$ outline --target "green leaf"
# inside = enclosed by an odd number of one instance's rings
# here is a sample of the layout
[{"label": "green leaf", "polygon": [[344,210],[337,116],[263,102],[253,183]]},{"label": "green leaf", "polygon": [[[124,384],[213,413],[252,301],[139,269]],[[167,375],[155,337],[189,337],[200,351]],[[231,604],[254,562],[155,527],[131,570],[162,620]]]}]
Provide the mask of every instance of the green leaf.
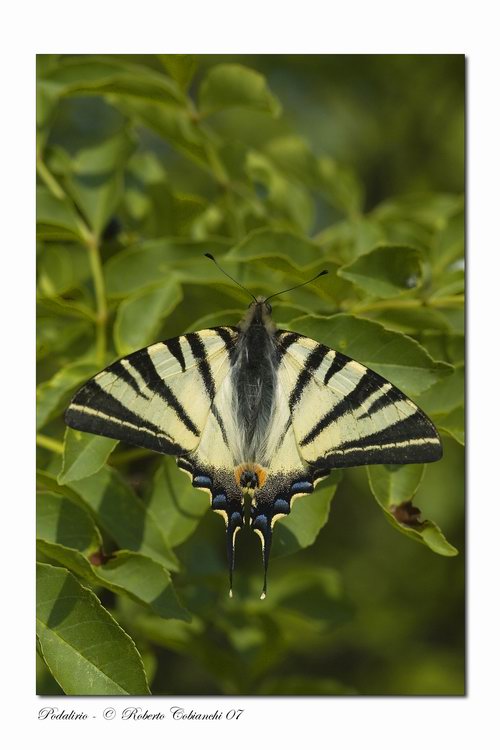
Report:
[{"label": "green leaf", "polygon": [[322,262],[323,256],[320,248],[311,241],[289,232],[267,229],[259,229],[251,232],[237,245],[226,254],[226,259],[238,262],[260,260],[264,258],[282,258],[296,268],[300,269],[312,266]]},{"label": "green leaf", "polygon": [[148,606],[155,613],[165,618],[172,618],[189,622],[191,618],[188,612],[180,605],[172,585],[169,571],[157,562],[141,554],[125,550],[120,550],[114,554],[111,560],[95,569],[96,577],[109,588],[116,591],[120,590],[129,594],[137,601]]},{"label": "green leaf", "polygon": [[291,329],[310,337],[358,361],[377,372],[405,392],[417,395],[421,393],[446,375],[452,372],[453,368],[445,363],[434,361],[423,347],[410,337],[400,333],[387,330],[378,323],[344,314],[322,317],[310,315],[295,319],[288,324]]},{"label": "green leaf", "polygon": [[363,189],[360,182],[352,170],[348,167],[344,165],[340,165],[329,157],[321,157],[318,161],[318,166],[320,177],[320,183],[322,191],[326,198],[336,207],[353,218],[357,218],[362,210],[363,198]]},{"label": "green leaf", "polygon": [[114,553],[110,559],[101,550],[89,556],[77,550],[42,537],[37,538],[37,551],[50,560],[66,567],[78,576],[94,586],[103,587],[117,594],[126,596],[148,608],[154,613],[164,618],[173,618],[189,621],[190,615],[180,604],[173,588],[169,571],[157,562],[138,553],[122,550]]},{"label": "green leaf", "polygon": [[56,198],[46,187],[38,186],[36,191],[37,211],[37,229],[38,235],[42,238],[60,240],[62,239],[79,240],[85,239],[82,233],[82,225],[78,218],[77,214],[69,200]]},{"label": "green leaf", "polygon": [[465,290],[465,275],[463,265],[463,261],[458,261],[457,264],[462,266],[461,268],[453,268],[441,274],[435,283],[436,287],[429,299],[431,303],[435,301],[440,301],[442,297],[447,297],[455,295],[463,295]]},{"label": "green leaf", "polygon": [[435,236],[434,241],[431,246],[431,259],[434,274],[439,274],[451,265],[458,260],[463,259],[465,250],[465,219],[463,211],[459,211],[456,215],[452,216],[446,224]]},{"label": "green leaf", "polygon": [[95,374],[96,368],[96,364],[90,361],[88,362],[77,362],[63,367],[48,381],[38,386],[37,391],[37,421],[36,419],[37,430],[41,429],[62,407],[73,392],[90,377]]},{"label": "green leaf", "polygon": [[398,300],[393,306],[389,299],[387,305],[382,307],[378,306],[367,314],[375,316],[376,320],[387,328],[405,333],[413,334],[417,334],[419,339],[423,332],[430,331],[440,331],[447,332],[450,330],[450,326],[445,316],[438,310],[428,307],[421,306],[417,307],[412,306],[404,307],[398,304]]},{"label": "green leaf", "polygon": [[197,66],[196,56],[188,54],[159,54],[158,57],[163,65],[168,75],[175,80],[182,90],[187,89],[196,70]]},{"label": "green leaf", "polygon": [[220,239],[207,241],[167,239],[162,238],[137,244],[113,256],[106,264],[104,270],[105,282],[108,295],[115,297],[121,297],[159,283],[160,279],[168,279],[172,274],[172,270],[186,266],[191,270],[197,263],[204,272],[210,271],[210,266],[203,256],[207,249],[216,254],[225,251],[228,246],[228,242]]},{"label": "green leaf", "polygon": [[132,490],[118,472],[104,465],[98,472],[84,479],[70,482],[70,487],[81,499],[97,521],[99,525],[121,548],[139,552],[155,560],[170,570],[178,570],[178,561],[169,544],[165,534],[153,511],[146,506]]},{"label": "green leaf", "polygon": [[84,500],[73,490],[67,486],[63,486],[59,484],[55,475],[49,471],[37,469],[36,474],[36,481],[37,491],[41,491],[46,490],[57,495],[71,500],[87,514],[91,515],[92,519],[94,519],[94,514],[89,513],[89,509]]},{"label": "green leaf", "polygon": [[87,556],[101,549],[102,545],[102,538],[89,513],[68,497],[48,491],[38,491],[37,495],[36,518],[36,528],[37,538],[75,549]]},{"label": "green leaf", "polygon": [[339,269],[338,274],[349,280],[368,293],[383,298],[392,297],[420,286],[422,282],[422,264],[420,252],[413,248],[402,246],[379,246]]},{"label": "green leaf", "polygon": [[435,414],[444,415],[463,405],[465,393],[464,370],[464,365],[458,365],[452,374],[436,384],[422,394],[419,401],[422,408],[427,412],[431,414]]},{"label": "green leaf", "polygon": [[[54,118],[59,98],[59,86],[56,85],[49,81],[38,80],[36,88],[36,112],[37,134],[37,151],[41,152],[46,143],[47,138]],[[39,56],[37,56],[37,64]]]},{"label": "green leaf", "polygon": [[92,95],[120,95],[133,102],[143,100],[158,100],[162,102],[184,102],[184,96],[174,81],[146,66],[132,63],[128,60],[114,59],[108,55],[101,57],[96,55],[63,60],[46,74],[44,83],[58,90],[59,96]]},{"label": "green leaf", "polygon": [[199,106],[202,116],[206,116],[217,111],[233,107],[240,107],[264,111],[276,117],[280,114],[281,108],[279,102],[271,93],[263,76],[250,68],[236,64],[221,64],[211,67],[205,76],[200,86],[199,95]]},{"label": "green leaf", "polygon": [[274,528],[274,537],[272,551],[272,557],[290,554],[313,544],[322,528],[327,522],[331,504],[342,475],[341,471],[334,471],[328,479],[321,483],[310,496],[299,497],[293,500],[293,511],[285,518],[279,520]]},{"label": "green leaf", "polygon": [[228,326],[235,325],[242,316],[242,309],[232,309],[230,310],[221,310],[220,312],[210,313],[198,319],[189,326],[189,331],[197,331],[212,327],[221,326]]},{"label": "green leaf", "polygon": [[38,277],[37,286],[39,294],[50,297],[59,296],[76,287],[87,279],[90,274],[90,267],[88,253],[84,247],[74,244],[67,246],[59,244],[45,246],[38,258]]},{"label": "green leaf", "polygon": [[264,144],[264,148],[265,152],[281,171],[311,187],[316,186],[318,179],[318,169],[317,162],[309,146],[302,138],[295,135],[285,135],[271,140]]},{"label": "green leaf", "polygon": [[438,554],[445,556],[455,556],[459,551],[448,542],[440,529],[433,521],[421,519],[421,511],[412,504],[412,499],[416,492],[423,476],[424,467],[419,465],[366,466],[370,487],[373,494],[390,524],[407,536],[425,545]]},{"label": "green leaf", "polygon": [[461,445],[465,445],[465,430],[464,425],[465,419],[464,408],[463,404],[454,409],[448,414],[438,416],[436,419],[437,426],[448,433],[452,437]]},{"label": "green leaf", "polygon": [[375,465],[366,467],[368,474],[371,490],[375,497],[382,506],[387,508],[392,505],[399,504],[414,497],[415,494],[422,481],[425,469],[425,464],[410,464],[412,465],[394,466]]},{"label": "green leaf", "polygon": [[93,338],[94,329],[89,321],[77,320],[69,321],[65,318],[48,314],[43,314],[40,308],[37,324],[37,359],[41,359],[50,355],[51,357],[60,353],[72,352],[75,343],[85,338],[89,343]]},{"label": "green leaf", "polygon": [[58,316],[86,321],[95,324],[95,314],[91,308],[84,302],[64,299],[57,297],[52,298],[42,297],[37,300],[37,305],[41,313],[45,312],[49,314]]},{"label": "green leaf", "polygon": [[162,321],[172,312],[182,299],[182,290],[174,278],[163,279],[157,286],[148,288],[130,296],[119,305],[114,328],[114,340],[117,351],[120,355],[124,355],[148,345],[152,343]]},{"label": "green leaf", "polygon": [[349,262],[373,249],[376,245],[385,243],[387,238],[383,229],[379,224],[369,218],[355,214],[351,220],[338,222],[322,230],[315,238],[325,252],[325,257],[331,258],[335,262]]},{"label": "green leaf", "polygon": [[283,213],[285,217],[289,219],[296,228],[306,233],[310,230],[314,216],[314,206],[308,191],[298,183],[283,176],[266,156],[256,151],[249,151],[246,158],[246,170],[249,176],[255,183],[263,185],[267,192],[266,202],[271,207],[271,211]]},{"label": "green leaf", "polygon": [[427,331],[422,334],[421,339],[422,343],[433,358],[451,362],[456,366],[464,364],[465,348],[464,334],[436,332],[437,331]]},{"label": "green leaf", "polygon": [[168,142],[172,147],[204,169],[211,171],[212,165],[206,152],[210,150],[210,141],[203,131],[195,124],[193,115],[186,107],[154,102],[136,100],[131,102],[121,95],[114,95],[109,97],[110,101],[126,115],[134,120],[138,120]]},{"label": "green leaf", "polygon": [[86,218],[93,231],[98,235],[103,231],[121,199],[123,190],[123,173],[126,162],[134,147],[134,142],[125,130],[94,147],[80,151],[73,160],[71,166],[71,175],[68,182],[68,189],[74,200]]},{"label": "green leaf", "polygon": [[328,201],[343,212],[348,214],[357,221],[368,222],[359,215],[362,208],[363,192],[362,186],[353,171],[348,166],[339,164],[329,157],[316,158],[308,144],[301,138],[294,135],[285,135],[268,141],[264,147],[265,152],[276,166],[284,173],[297,180],[302,184],[322,195]]},{"label": "green leaf", "polygon": [[141,695],[150,694],[140,656],[132,640],[103,607],[96,596],[88,589],[80,585],[72,574],[60,568],[38,562],[37,567],[37,632],[44,659],[52,674],[67,695]]},{"label": "green leaf", "polygon": [[457,195],[430,193],[415,193],[388,199],[377,206],[372,215],[376,220],[385,224],[401,220],[408,220],[434,231],[443,230],[451,218],[463,209],[463,196]]},{"label": "green leaf", "polygon": [[106,463],[107,459],[118,443],[118,441],[105,437],[78,431],[68,427],[65,432],[63,462],[62,469],[57,480],[62,484],[66,484],[83,479],[96,473]]},{"label": "green leaf", "polygon": [[209,506],[206,494],[193,487],[187,475],[180,471],[172,459],[166,458],[160,464],[155,474],[151,493],[147,501],[147,507],[156,517],[171,547],[175,547],[183,542],[194,532]]}]

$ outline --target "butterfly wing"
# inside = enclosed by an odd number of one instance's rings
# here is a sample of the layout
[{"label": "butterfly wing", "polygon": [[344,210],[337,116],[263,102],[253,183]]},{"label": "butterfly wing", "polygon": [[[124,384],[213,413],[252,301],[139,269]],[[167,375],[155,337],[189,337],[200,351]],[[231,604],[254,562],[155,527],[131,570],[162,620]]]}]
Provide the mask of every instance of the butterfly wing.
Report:
[{"label": "butterfly wing", "polygon": [[199,443],[217,390],[229,371],[231,354],[237,338],[237,330],[230,327],[218,327],[159,342],[120,359],[88,381],[75,395],[65,413],[66,424],[76,429],[117,439],[162,453],[180,455],[193,451]]},{"label": "butterfly wing", "polygon": [[332,469],[370,464],[431,462],[442,457],[441,443],[435,427],[422,411],[398,389],[379,375],[357,362],[311,339],[292,332],[278,331],[275,338],[278,352],[275,431],[274,442],[276,449],[270,460],[264,485],[255,493],[251,513],[251,526],[261,537],[265,575],[263,597],[266,590],[266,576],[274,523],[289,514],[295,497],[312,493],[317,482],[326,477]]},{"label": "butterfly wing", "polygon": [[193,485],[210,493],[212,508],[223,516],[226,525],[227,549],[231,580],[234,563],[234,541],[236,533],[243,524],[243,495],[235,480],[231,447],[235,439],[235,428],[230,435],[221,416],[232,414],[230,376],[231,357],[239,334],[237,329],[229,326],[204,330],[154,344],[119,360],[87,382],[77,393],[66,410],[65,421],[72,428],[117,439],[162,453],[175,455],[179,467],[190,475]]},{"label": "butterfly wing", "polygon": [[441,441],[435,427],[426,415],[394,385],[363,365],[309,338],[281,331],[277,335],[278,348],[281,352],[280,378],[288,397],[294,431],[301,457],[312,467],[329,469],[370,464],[400,464],[438,461],[442,455]]}]

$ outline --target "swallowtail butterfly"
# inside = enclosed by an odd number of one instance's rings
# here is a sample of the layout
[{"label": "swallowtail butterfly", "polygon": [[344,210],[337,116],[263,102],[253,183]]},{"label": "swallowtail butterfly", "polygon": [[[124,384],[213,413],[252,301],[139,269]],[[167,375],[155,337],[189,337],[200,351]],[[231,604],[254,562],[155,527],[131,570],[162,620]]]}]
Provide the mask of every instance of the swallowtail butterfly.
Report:
[{"label": "swallowtail butterfly", "polygon": [[225,519],[231,596],[235,537],[244,524],[244,493],[251,496],[250,525],[261,539],[264,568],[263,599],[266,594],[266,580],[274,523],[291,512],[294,499],[312,493],[317,482],[326,477],[332,469],[370,464],[401,464],[437,461],[443,455],[439,435],[429,418],[395,386],[368,368],[341,353],[298,333],[277,329],[272,320],[270,298],[256,297],[237,326],[218,326],[156,343],[118,360],[87,382],[76,394],[65,412],[65,423],[75,429],[109,437],[175,457],[179,468],[190,475],[193,486],[209,492],[212,509]]}]

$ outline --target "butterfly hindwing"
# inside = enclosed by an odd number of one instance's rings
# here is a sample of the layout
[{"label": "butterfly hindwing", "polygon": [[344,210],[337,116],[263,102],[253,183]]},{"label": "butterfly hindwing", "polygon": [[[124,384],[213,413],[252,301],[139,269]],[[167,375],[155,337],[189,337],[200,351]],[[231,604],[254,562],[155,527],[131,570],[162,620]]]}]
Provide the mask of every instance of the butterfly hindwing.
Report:
[{"label": "butterfly hindwing", "polygon": [[294,431],[300,455],[309,464],[316,467],[337,468],[370,464],[390,464],[428,462],[438,460],[442,454],[440,439],[432,423],[420,409],[397,388],[367,367],[309,338],[280,330],[276,336],[280,357],[278,376],[288,397]]},{"label": "butterfly hindwing", "polygon": [[119,360],[95,376],[79,390],[66,410],[65,421],[71,428],[119,439],[137,446],[168,454],[182,455],[195,449],[199,442],[217,389],[228,373],[230,365],[230,355],[237,337],[236,329],[228,327],[219,327],[185,335],[154,344]]}]

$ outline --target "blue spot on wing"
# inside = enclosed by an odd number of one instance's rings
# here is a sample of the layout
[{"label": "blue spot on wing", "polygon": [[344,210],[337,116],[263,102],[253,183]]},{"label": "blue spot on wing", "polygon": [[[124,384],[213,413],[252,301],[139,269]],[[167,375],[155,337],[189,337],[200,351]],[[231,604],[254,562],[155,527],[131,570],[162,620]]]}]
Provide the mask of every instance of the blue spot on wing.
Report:
[{"label": "blue spot on wing", "polygon": [[290,506],[289,502],[282,498],[278,498],[274,501],[273,508],[273,514],[288,514],[290,511]]},{"label": "blue spot on wing", "polygon": [[212,484],[212,481],[210,477],[202,475],[194,477],[193,482],[192,481],[193,486],[198,487],[207,488],[211,488]]},{"label": "blue spot on wing", "polygon": [[224,494],[220,494],[216,496],[215,496],[212,501],[212,508],[216,510],[227,510],[227,499],[225,495]]},{"label": "blue spot on wing", "polygon": [[293,494],[304,493],[308,493],[312,492],[313,488],[313,484],[308,481],[301,481],[294,483],[291,487],[291,493]]}]

